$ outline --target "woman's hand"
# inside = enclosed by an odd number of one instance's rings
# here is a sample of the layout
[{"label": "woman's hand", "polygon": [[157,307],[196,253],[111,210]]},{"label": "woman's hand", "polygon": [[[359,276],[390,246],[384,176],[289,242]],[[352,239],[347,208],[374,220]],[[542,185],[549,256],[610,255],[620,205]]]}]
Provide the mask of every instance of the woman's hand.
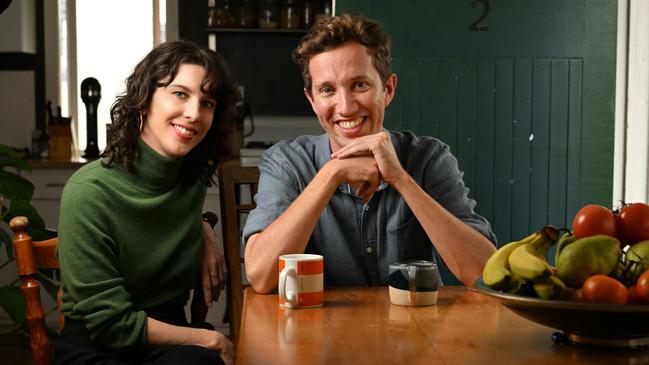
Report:
[{"label": "woman's hand", "polygon": [[146,334],[147,344],[154,347],[160,346],[179,345],[194,345],[203,347],[218,353],[226,365],[234,365],[236,354],[234,346],[230,340],[220,332],[214,330],[202,329],[173,325],[148,317],[147,320]]},{"label": "woman's hand", "polygon": [[226,284],[227,272],[223,250],[221,246],[218,242],[215,234],[209,223],[203,222],[203,234],[200,255],[201,285],[203,289],[205,304],[211,307],[212,301],[217,301]]},{"label": "woman's hand", "polygon": [[204,338],[205,338],[206,344],[203,346],[209,349],[218,352],[221,358],[222,358],[226,365],[235,365],[236,353],[233,343],[225,336],[221,333],[217,331],[205,330],[207,332]]}]

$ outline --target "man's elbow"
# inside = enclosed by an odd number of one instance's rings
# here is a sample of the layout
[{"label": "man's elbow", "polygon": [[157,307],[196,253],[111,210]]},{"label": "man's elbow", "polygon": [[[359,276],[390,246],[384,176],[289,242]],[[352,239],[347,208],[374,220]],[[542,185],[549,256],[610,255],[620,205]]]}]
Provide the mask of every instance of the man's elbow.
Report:
[{"label": "man's elbow", "polygon": [[263,274],[255,271],[256,270],[247,270],[246,272],[247,278],[251,286],[256,293],[263,294],[269,294],[274,292],[276,284],[271,280],[267,280],[269,279],[264,280]]}]

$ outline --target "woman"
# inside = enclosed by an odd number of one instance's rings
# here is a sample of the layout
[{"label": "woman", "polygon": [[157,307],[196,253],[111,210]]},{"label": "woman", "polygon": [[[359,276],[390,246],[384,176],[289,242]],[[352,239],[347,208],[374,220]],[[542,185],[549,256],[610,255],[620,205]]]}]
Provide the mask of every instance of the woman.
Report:
[{"label": "woman", "polygon": [[[63,192],[59,232],[59,254],[64,292],[61,307],[67,321],[55,348],[55,363],[62,364],[200,364],[233,363],[234,351],[231,342],[220,333],[209,329],[188,327],[183,307],[187,300],[199,262],[199,249],[204,255],[202,260],[205,289],[221,285],[224,275],[222,252],[214,252],[215,234],[200,217],[206,191],[223,156],[226,127],[232,121],[239,95],[223,59],[213,52],[182,40],[163,44],[152,50],[136,67],[126,81],[126,92],[119,96],[111,108],[112,123],[108,145],[100,160],[85,165],[71,177]],[[221,265],[214,266],[214,256],[219,259]]]}]

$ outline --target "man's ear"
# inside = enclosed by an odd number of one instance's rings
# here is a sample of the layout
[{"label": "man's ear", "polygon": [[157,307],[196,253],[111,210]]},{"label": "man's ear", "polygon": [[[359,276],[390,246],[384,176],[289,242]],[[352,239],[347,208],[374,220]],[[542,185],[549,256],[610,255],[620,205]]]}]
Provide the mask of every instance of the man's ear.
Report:
[{"label": "man's ear", "polygon": [[314,112],[315,113],[317,114],[314,101],[312,96],[308,89],[304,88],[303,90],[305,95],[309,102]]},{"label": "man's ear", "polygon": [[388,77],[386,81],[385,88],[386,92],[385,99],[385,106],[387,107],[390,103],[394,97],[396,89],[397,83],[397,75],[393,73]]}]

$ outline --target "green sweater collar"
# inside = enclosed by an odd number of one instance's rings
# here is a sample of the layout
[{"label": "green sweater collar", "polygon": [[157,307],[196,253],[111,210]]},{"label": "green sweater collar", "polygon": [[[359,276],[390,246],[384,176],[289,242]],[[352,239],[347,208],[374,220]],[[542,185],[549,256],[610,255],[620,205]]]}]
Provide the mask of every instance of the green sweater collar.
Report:
[{"label": "green sweater collar", "polygon": [[137,175],[139,182],[143,187],[154,190],[166,190],[178,183],[181,169],[184,158],[173,159],[163,156],[155,151],[150,147],[140,138],[138,138],[138,155],[133,164],[135,175]]}]

